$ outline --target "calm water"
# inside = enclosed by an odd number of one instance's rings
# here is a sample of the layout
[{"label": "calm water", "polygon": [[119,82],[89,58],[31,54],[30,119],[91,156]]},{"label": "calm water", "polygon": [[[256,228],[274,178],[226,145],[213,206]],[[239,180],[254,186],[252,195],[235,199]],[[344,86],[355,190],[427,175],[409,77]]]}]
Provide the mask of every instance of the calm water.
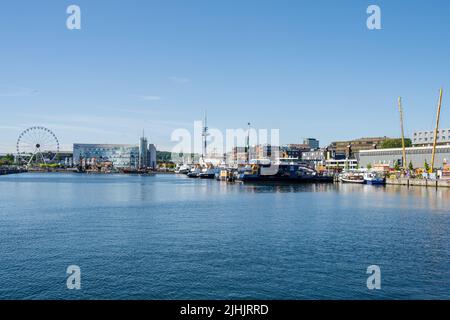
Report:
[{"label": "calm water", "polygon": [[[435,190],[422,188],[361,186],[357,185],[311,185],[281,186],[228,184],[169,175],[161,175],[150,177],[110,175],[24,174],[0,177],[0,298],[37,299],[245,299],[374,299],[450,298],[450,189]],[[366,268],[373,264],[381,266],[382,290],[369,291],[366,286]],[[82,273],[82,290],[66,289],[66,267],[72,264],[79,265]]]}]

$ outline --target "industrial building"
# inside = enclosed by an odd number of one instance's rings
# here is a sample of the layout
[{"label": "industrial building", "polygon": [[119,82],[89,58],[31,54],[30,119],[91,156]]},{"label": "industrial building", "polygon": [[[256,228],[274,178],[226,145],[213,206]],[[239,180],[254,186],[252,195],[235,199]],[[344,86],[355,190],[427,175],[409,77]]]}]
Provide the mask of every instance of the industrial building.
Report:
[{"label": "industrial building", "polygon": [[[360,168],[361,167],[367,168],[370,163],[371,166],[382,165],[387,165],[392,168],[395,166],[395,163],[402,164],[402,148],[397,148],[395,149],[383,149],[363,150],[356,154]],[[425,161],[429,164],[431,164],[432,156],[432,147],[411,147],[406,149],[406,165],[408,166],[411,161],[414,168],[424,168]],[[441,168],[450,161],[450,146],[437,146],[434,167],[439,169]]]}]

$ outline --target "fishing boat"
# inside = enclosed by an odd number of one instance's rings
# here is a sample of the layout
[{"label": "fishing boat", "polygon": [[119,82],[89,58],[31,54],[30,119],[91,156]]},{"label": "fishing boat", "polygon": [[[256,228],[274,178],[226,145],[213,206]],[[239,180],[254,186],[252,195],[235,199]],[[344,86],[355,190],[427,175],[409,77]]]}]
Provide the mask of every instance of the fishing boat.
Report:
[{"label": "fishing boat", "polygon": [[298,162],[298,160],[293,158],[282,158],[274,162],[265,159],[261,160],[252,160],[238,175],[238,180],[245,182],[279,182],[302,183],[311,182],[309,183],[320,182],[333,182],[333,177],[318,174],[316,170],[303,163]]}]

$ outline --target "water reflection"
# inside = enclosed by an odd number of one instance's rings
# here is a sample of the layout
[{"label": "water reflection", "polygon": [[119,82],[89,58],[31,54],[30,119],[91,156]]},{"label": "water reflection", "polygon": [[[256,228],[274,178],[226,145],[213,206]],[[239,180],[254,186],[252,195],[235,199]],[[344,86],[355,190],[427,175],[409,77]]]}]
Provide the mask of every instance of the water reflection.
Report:
[{"label": "water reflection", "polygon": [[257,193],[285,193],[308,192],[326,192],[335,191],[336,189],[333,184],[295,184],[265,183],[247,183],[242,185],[245,191]]},{"label": "water reflection", "polygon": [[[54,282],[69,263],[78,262],[90,273],[87,289],[77,293],[79,298],[189,299],[194,298],[225,299],[230,297],[241,298],[299,299],[306,298],[369,299],[366,287],[365,268],[372,263],[380,264],[388,277],[377,297],[382,298],[447,298],[449,290],[450,234],[450,190],[400,186],[381,187],[345,184],[256,184],[226,183],[172,175],[138,176],[39,174],[0,177],[0,284],[0,298],[22,298],[26,297],[62,299],[71,298],[63,286],[55,286]],[[114,290],[105,285],[105,274],[110,275]]]}]

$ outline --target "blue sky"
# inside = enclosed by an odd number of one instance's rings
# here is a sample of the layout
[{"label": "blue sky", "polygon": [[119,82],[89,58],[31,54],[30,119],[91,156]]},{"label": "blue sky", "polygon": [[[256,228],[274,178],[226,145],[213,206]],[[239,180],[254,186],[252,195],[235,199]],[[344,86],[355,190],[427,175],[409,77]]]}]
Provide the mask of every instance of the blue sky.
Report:
[{"label": "blue sky", "polygon": [[[446,1],[372,1],[352,0],[340,1],[194,0],[128,1],[82,0],[2,1],[0,9],[0,153],[13,151],[17,137],[22,130],[33,125],[44,125],[53,130],[60,139],[63,149],[68,149],[73,142],[98,143],[135,143],[144,128],[150,141],[162,149],[170,149],[170,133],[177,128],[192,129],[193,121],[202,119],[204,111],[208,111],[209,126],[221,129],[244,127],[249,120],[255,128],[279,128],[282,143],[298,143],[305,137],[317,137],[323,145],[334,140],[351,139],[366,136],[400,136],[396,98],[402,95],[405,109],[405,130],[409,136],[413,130],[433,129],[439,88],[445,88],[441,127],[450,127],[449,95],[450,91],[450,3]],[[80,5],[82,13],[82,29],[69,31],[66,27],[66,7],[71,4]],[[382,30],[371,31],[366,28],[367,8],[371,4],[380,5],[382,12]]]}]

